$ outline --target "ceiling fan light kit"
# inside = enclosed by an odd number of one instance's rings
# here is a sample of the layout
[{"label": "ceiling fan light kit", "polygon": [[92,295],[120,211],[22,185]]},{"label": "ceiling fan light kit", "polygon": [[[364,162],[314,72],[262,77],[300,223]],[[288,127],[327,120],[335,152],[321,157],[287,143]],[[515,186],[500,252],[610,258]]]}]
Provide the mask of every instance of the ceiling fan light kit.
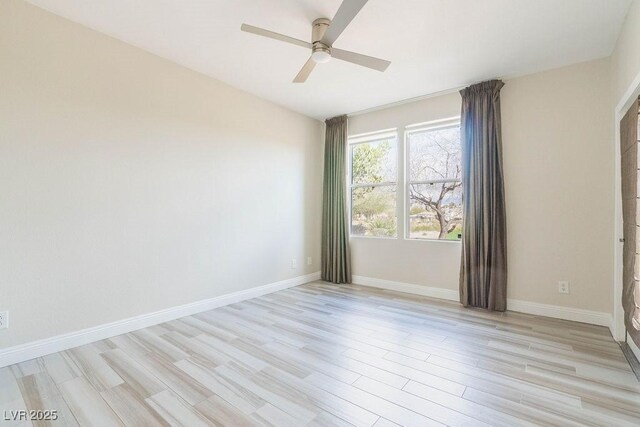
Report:
[{"label": "ceiling fan light kit", "polygon": [[312,57],[316,63],[324,63],[328,62],[331,58],[331,52],[329,48],[323,47],[317,47],[319,48],[313,47]]},{"label": "ceiling fan light kit", "polygon": [[344,0],[336,13],[333,21],[326,18],[320,18],[313,21],[312,26],[311,43],[268,30],[242,23],[241,30],[247,32],[304,47],[311,49],[311,56],[294,79],[294,83],[304,83],[317,63],[325,63],[334,58],[383,72],[390,65],[388,61],[344,50],[332,48],[335,41],[366,3],[368,0]]}]

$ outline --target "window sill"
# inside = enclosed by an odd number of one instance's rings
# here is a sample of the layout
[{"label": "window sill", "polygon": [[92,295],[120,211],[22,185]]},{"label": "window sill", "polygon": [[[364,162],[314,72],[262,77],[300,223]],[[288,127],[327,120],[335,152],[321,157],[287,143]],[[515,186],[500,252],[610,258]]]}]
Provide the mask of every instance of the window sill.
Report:
[{"label": "window sill", "polygon": [[435,243],[460,244],[463,242],[460,240],[430,239],[409,238],[393,237],[370,236],[350,235],[348,239],[367,240],[393,240],[414,242]]},{"label": "window sill", "polygon": [[368,240],[366,239],[379,240],[397,240],[400,238],[396,237],[392,237],[376,236],[368,236],[354,235],[350,235],[349,238],[352,239],[361,239]]},{"label": "window sill", "polygon": [[460,244],[463,242],[460,240],[440,239],[430,239],[410,238],[406,238],[402,240],[417,242],[426,242],[447,243],[456,243]]}]

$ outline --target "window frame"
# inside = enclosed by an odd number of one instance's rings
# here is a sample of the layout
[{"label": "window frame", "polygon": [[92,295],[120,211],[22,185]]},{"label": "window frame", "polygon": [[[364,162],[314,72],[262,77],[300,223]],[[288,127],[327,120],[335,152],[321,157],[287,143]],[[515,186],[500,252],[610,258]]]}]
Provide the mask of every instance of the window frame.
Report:
[{"label": "window frame", "polygon": [[421,184],[425,185],[441,183],[456,182],[461,182],[461,178],[459,179],[418,180],[411,180],[409,168],[410,166],[410,138],[411,134],[429,131],[449,129],[461,126],[461,122],[460,117],[453,118],[418,124],[405,127],[404,132],[404,183],[404,239],[413,241],[434,242],[461,243],[461,239],[451,239],[423,238],[411,237],[410,220],[410,209],[411,205],[410,188],[411,185]]},{"label": "window frame", "polygon": [[[400,157],[398,128],[392,128],[383,130],[347,136],[347,157],[348,161],[347,168],[347,190],[348,194],[347,201],[349,238],[380,239],[400,239],[403,234],[400,229],[401,224],[400,219],[399,207],[402,203],[398,197],[399,193],[398,189],[399,185],[398,175],[400,174]],[[396,232],[396,236],[370,236],[354,234],[352,232],[353,221],[352,218],[352,206],[353,190],[357,188],[376,187],[392,187],[395,186],[395,202]],[[357,145],[385,140],[388,138],[394,138],[396,146],[396,180],[377,183],[371,183],[353,184],[352,170],[353,154],[353,147]]]}]

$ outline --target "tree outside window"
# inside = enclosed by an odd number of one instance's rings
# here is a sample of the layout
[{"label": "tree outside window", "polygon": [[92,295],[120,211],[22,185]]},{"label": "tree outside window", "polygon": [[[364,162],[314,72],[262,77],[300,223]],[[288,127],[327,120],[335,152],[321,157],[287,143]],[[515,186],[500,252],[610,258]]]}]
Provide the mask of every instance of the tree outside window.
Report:
[{"label": "tree outside window", "polygon": [[452,126],[411,131],[407,134],[408,198],[408,214],[409,238],[424,239],[459,240],[462,232],[462,202],[460,129],[458,124]]}]

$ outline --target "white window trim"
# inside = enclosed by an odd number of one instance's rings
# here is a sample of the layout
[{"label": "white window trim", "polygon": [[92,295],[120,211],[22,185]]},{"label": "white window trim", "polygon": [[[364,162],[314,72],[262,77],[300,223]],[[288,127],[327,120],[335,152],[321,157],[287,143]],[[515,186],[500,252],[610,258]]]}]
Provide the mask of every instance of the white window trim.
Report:
[{"label": "white window trim", "polygon": [[410,163],[409,136],[413,133],[418,133],[428,131],[439,130],[459,127],[461,122],[459,117],[446,119],[406,126],[404,130],[404,160],[403,168],[405,173],[403,181],[404,187],[404,214],[403,212],[404,220],[404,240],[428,242],[439,242],[461,244],[461,240],[455,240],[431,238],[420,238],[410,237],[410,185],[415,184],[432,184],[452,182],[460,182],[461,179],[417,180],[411,181],[409,176],[408,167]]},{"label": "white window trim", "polygon": [[391,137],[397,137],[398,133],[398,128],[391,128],[372,132],[370,132],[353,135],[348,137],[348,145],[353,145],[370,142]]}]

